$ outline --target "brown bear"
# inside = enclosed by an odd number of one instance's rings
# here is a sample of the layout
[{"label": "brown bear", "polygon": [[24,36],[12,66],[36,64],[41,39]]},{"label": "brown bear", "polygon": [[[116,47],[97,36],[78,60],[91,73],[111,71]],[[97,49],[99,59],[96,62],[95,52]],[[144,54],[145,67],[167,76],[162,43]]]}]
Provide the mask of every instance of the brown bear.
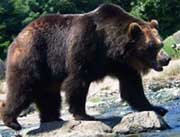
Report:
[{"label": "brown bear", "polygon": [[164,66],[168,64],[171,59],[164,52],[159,50],[163,47],[163,43],[158,33],[158,23],[155,19],[150,22],[146,22],[130,15],[117,5],[109,4],[103,4],[93,11],[87,13],[81,14],[50,15],[41,17],[31,23],[21,31],[8,50],[6,78],[8,86],[8,90],[7,99],[3,110],[2,117],[5,125],[19,131],[21,127],[17,120],[20,113],[32,103],[36,103],[38,110],[39,108],[41,122],[46,122],[60,120],[60,104],[61,100],[60,93],[61,88],[65,91],[67,101],[69,104],[69,110],[73,115],[76,120],[93,120],[94,118],[86,114],[85,105],[89,86],[92,81],[100,80],[107,75],[118,78],[120,85],[120,91],[121,97],[129,103],[132,108],[139,111],[148,110],[152,110],[163,116],[168,111],[164,108],[151,105],[144,95],[141,76],[142,73],[147,73],[151,68],[157,71],[162,71]]}]

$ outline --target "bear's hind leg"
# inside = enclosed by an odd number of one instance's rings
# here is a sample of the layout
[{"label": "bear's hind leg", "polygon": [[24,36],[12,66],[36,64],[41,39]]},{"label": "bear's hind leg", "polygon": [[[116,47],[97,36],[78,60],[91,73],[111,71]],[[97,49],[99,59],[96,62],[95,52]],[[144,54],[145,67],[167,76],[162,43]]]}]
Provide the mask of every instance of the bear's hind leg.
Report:
[{"label": "bear's hind leg", "polygon": [[35,102],[40,113],[40,119],[41,123],[55,121],[61,121],[60,117],[59,119],[60,113],[61,104],[60,106],[61,101],[60,90],[60,86],[56,87],[48,86],[49,87],[44,87],[38,90],[41,90],[37,92],[39,94],[37,95],[36,96]]},{"label": "bear's hind leg", "polygon": [[90,82],[77,76],[68,76],[65,80],[63,84],[63,88],[65,91],[66,95],[66,99],[69,105],[69,112],[73,114],[74,118],[77,120],[94,120],[94,117],[90,116],[86,114],[85,106],[86,102],[86,98],[88,91],[88,87],[89,89]]}]

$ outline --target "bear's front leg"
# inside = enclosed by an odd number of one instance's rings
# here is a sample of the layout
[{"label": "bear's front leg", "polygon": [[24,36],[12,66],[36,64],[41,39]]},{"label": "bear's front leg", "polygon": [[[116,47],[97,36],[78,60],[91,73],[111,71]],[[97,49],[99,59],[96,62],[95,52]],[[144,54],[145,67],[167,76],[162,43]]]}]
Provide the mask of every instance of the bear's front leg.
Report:
[{"label": "bear's front leg", "polygon": [[161,115],[163,116],[169,111],[164,108],[157,106],[155,106],[151,105],[145,96],[142,83],[141,75],[135,71],[133,70],[128,70],[127,68],[128,72],[129,73],[123,73],[127,75],[122,77],[121,76],[121,80],[119,77],[120,85],[121,98],[127,101],[132,108],[139,111],[151,110],[156,112],[156,113]]},{"label": "bear's front leg", "polygon": [[82,78],[79,76],[71,75],[67,77],[63,84],[63,88],[65,91],[66,95],[66,99],[69,105],[69,112],[73,114],[74,118],[77,120],[94,120],[94,117],[90,116],[86,114],[85,106],[86,102],[86,98],[88,91],[90,83],[87,79],[83,78]]}]

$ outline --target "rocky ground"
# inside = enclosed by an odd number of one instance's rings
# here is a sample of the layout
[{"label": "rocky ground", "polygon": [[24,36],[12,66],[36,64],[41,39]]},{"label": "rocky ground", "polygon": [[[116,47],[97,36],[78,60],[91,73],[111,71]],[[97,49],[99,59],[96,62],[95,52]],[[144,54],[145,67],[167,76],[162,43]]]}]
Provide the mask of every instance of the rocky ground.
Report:
[{"label": "rocky ground", "polygon": [[[21,115],[23,116],[18,119],[23,126],[23,130],[19,133],[13,131],[3,125],[2,121],[0,121],[0,137],[11,137],[17,134],[21,134],[23,136],[46,137],[75,137],[73,136],[82,137],[115,137],[134,136],[141,137],[139,136],[149,137],[153,136],[164,137],[168,136],[179,137],[180,135],[180,116],[178,115],[180,112],[178,109],[180,106],[180,60],[175,60],[177,61],[172,61],[170,65],[161,73],[151,71],[147,76],[143,77],[146,95],[150,102],[156,105],[161,105],[167,108],[169,112],[164,118],[158,117],[155,113],[151,112],[135,113],[131,113],[133,112],[126,102],[121,101],[119,94],[118,88],[118,80],[107,77],[101,82],[91,84],[88,97],[87,108],[86,108],[88,113],[96,117],[99,121],[88,121],[84,122],[80,121],[73,121],[72,116],[67,112],[68,107],[64,100],[63,102],[62,117],[66,122],[57,122],[49,123],[39,126],[39,121],[38,114],[35,110],[33,105],[25,112]],[[6,86],[1,81],[0,87],[1,91],[0,100],[3,100],[5,97],[4,91],[6,91]],[[170,126],[173,129],[169,129]]]}]

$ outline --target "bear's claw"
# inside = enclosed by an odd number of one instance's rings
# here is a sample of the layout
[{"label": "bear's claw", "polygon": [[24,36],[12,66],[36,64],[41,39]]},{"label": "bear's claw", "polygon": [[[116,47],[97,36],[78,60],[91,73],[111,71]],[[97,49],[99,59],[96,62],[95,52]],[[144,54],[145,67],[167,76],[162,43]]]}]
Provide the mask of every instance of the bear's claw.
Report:
[{"label": "bear's claw", "polygon": [[162,107],[158,106],[154,106],[153,108],[153,112],[154,111],[158,114],[162,116],[164,116],[168,111],[168,110]]},{"label": "bear's claw", "polygon": [[4,122],[6,126],[7,126],[15,130],[21,130],[22,129],[21,125],[17,122],[7,122],[9,123]]}]

